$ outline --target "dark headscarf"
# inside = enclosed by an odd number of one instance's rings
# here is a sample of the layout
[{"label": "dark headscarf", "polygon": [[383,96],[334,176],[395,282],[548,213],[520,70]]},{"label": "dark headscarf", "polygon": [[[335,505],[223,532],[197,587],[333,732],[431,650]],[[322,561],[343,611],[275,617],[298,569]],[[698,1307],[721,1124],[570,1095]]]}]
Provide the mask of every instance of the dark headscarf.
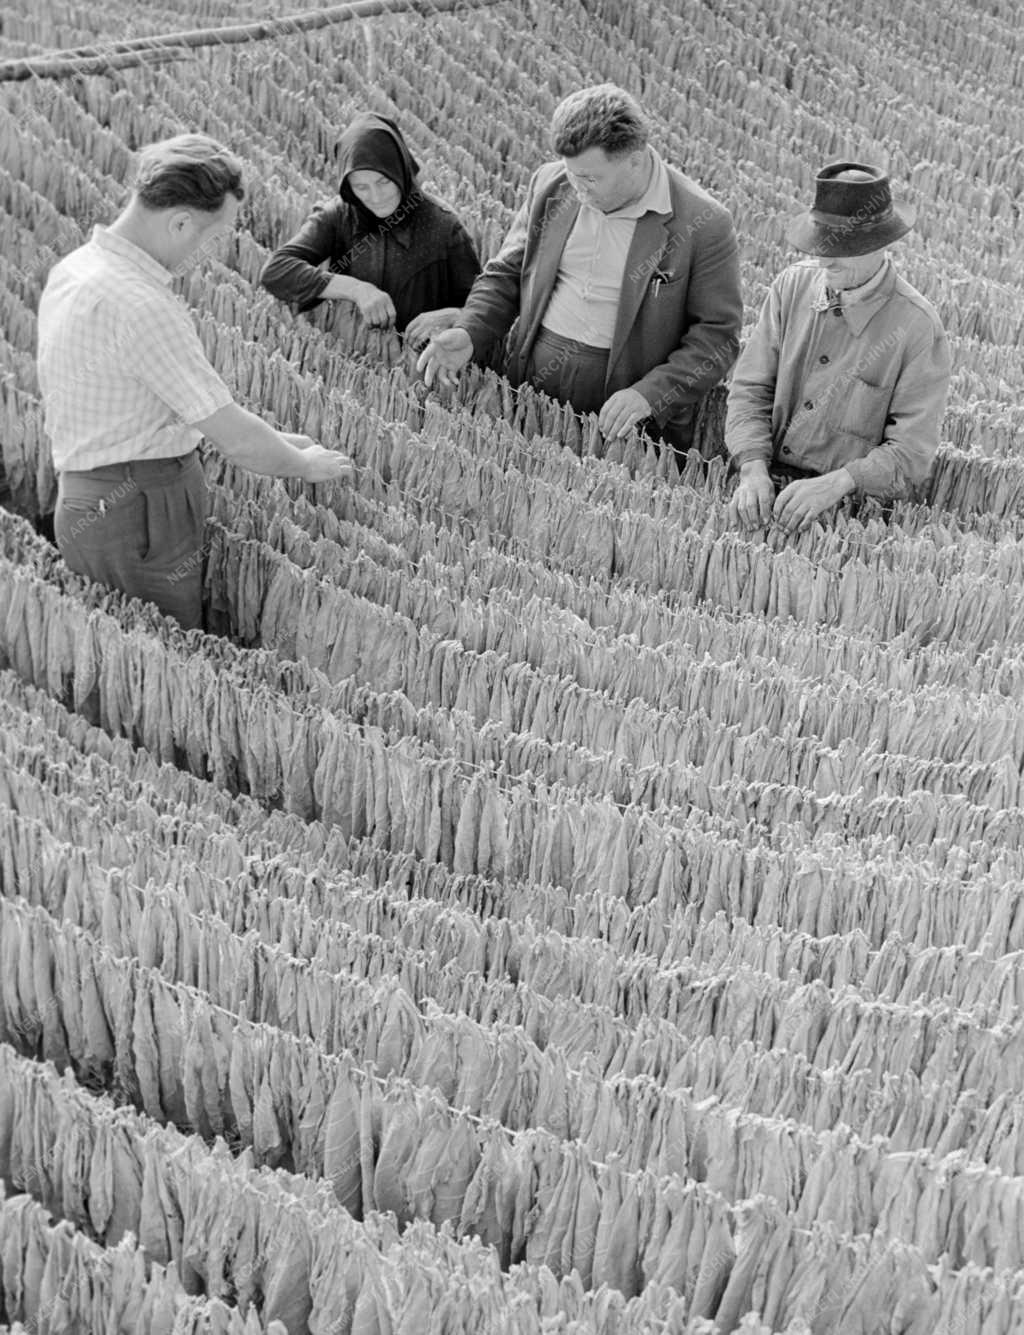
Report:
[{"label": "dark headscarf", "polygon": [[[370,232],[386,230],[394,224],[395,214],[411,215],[409,196],[418,190],[417,174],[419,167],[408,148],[396,123],[388,118],[372,113],[363,113],[356,117],[340,138],[336,153],[341,175],[339,191],[342,198],[356,210],[361,230]],[[348,184],[348,174],[357,170],[375,171],[394,181],[401,191],[401,201],[396,212],[382,220],[363,205]]]}]

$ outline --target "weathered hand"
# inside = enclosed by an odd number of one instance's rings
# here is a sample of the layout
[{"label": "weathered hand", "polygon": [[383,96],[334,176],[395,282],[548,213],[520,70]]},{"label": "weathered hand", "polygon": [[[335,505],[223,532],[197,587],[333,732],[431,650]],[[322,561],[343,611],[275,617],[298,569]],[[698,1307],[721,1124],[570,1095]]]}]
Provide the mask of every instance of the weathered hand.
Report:
[{"label": "weathered hand", "polygon": [[806,530],[820,514],[834,506],[846,495],[855,489],[854,480],[845,469],[839,469],[814,478],[802,479],[792,482],[779,493],[773,508],[773,518],[788,533]]},{"label": "weathered hand", "polygon": [[624,435],[631,428],[651,414],[651,405],[640,392],[632,388],[626,388],[613,393],[604,403],[599,413],[598,424],[600,430],[605,436],[618,437]]},{"label": "weathered hand", "polygon": [[772,516],[772,507],[775,496],[775,489],[764,463],[752,462],[742,466],[739,481],[730,506],[730,519],[745,528],[763,527],[768,524]]},{"label": "weathered hand", "polygon": [[419,349],[432,336],[451,327],[460,313],[460,307],[448,307],[417,314],[406,326],[404,336],[408,344],[415,349]]},{"label": "weathered hand", "polygon": [[436,381],[444,386],[454,384],[458,377],[458,372],[471,360],[473,352],[472,340],[467,330],[455,327],[432,336],[417,360],[416,369],[423,374],[426,385],[431,386]]},{"label": "weathered hand", "polygon": [[390,296],[385,292],[368,282],[360,282],[353,299],[366,323],[372,326],[385,326],[393,324],[396,316],[394,304]]}]

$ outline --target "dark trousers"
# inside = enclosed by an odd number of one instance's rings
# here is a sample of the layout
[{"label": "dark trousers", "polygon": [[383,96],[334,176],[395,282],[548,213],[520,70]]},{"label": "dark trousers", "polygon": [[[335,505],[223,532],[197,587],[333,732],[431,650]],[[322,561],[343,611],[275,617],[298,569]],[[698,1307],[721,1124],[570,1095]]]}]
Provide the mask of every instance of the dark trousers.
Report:
[{"label": "dark trousers", "polygon": [[769,464],[769,474],[777,489],[781,490],[793,482],[817,477],[821,475],[813,471],[786,464],[773,459]]},{"label": "dark trousers", "polygon": [[[605,388],[609,352],[547,331],[542,328],[532,347],[525,377],[534,388],[561,402],[570,404],[577,413],[598,413],[609,396]],[[693,435],[692,420],[684,416],[682,431],[677,423],[660,429],[651,417],[637,425],[658,447],[665,445],[675,450],[680,470],[685,466]]]},{"label": "dark trousers", "polygon": [[605,383],[609,353],[607,349],[599,349],[550,332],[542,328],[533,344],[525,377],[534,388],[561,402],[570,404],[577,413],[599,412],[606,398]]},{"label": "dark trousers", "polygon": [[187,629],[202,627],[202,584],[205,523],[208,505],[205,477],[195,450],[183,457],[135,461],[84,471],[65,471],[60,474],[54,529],[58,549],[70,568],[94,581],[156,605],[164,614],[174,617]]}]

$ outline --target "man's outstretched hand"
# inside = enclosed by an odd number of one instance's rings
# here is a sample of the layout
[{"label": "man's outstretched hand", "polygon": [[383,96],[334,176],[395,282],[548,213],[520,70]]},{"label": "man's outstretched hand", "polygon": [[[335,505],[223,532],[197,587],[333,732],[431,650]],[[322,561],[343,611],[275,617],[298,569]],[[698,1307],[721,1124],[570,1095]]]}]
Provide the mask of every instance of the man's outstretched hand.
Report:
[{"label": "man's outstretched hand", "polygon": [[317,443],[310,441],[309,445],[296,447],[303,449],[303,468],[302,477],[306,482],[349,481],[353,479],[355,470],[352,459],[342,452],[330,450]]},{"label": "man's outstretched hand", "polygon": [[417,361],[416,369],[423,374],[425,383],[430,387],[434,384],[451,385],[455,383],[462,368],[472,359],[473,345],[469,332],[460,328],[450,328],[432,335]]},{"label": "man's outstretched hand", "polygon": [[460,307],[446,307],[420,313],[411,319],[404,330],[404,337],[409,346],[417,350],[423,347],[430,338],[453,326],[460,313]]}]

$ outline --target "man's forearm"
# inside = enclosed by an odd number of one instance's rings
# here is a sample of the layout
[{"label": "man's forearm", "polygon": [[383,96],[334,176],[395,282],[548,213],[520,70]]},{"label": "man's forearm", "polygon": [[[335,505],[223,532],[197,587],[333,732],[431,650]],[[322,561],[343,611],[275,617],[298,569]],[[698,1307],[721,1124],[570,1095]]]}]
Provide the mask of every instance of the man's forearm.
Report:
[{"label": "man's forearm", "polygon": [[864,494],[887,500],[897,499],[906,493],[911,484],[908,475],[900,466],[899,456],[893,448],[883,444],[869,451],[868,455],[848,461],[843,470],[849,475],[857,490]]},{"label": "man's forearm", "polygon": [[651,404],[652,415],[659,425],[663,425],[688,405],[698,403],[706,393],[723,379],[735,360],[738,341],[724,334],[720,340],[709,352],[703,353],[685,343],[664,362],[652,368],[633,385]]},{"label": "man's forearm", "polygon": [[523,251],[519,240],[524,225],[518,218],[500,253],[490,261],[476,278],[454,325],[467,331],[472,341],[475,355],[483,355],[494,342],[504,338],[520,312]]},{"label": "man's forearm", "polygon": [[755,442],[747,440],[740,444],[733,443],[726,437],[726,450],[734,467],[741,471],[749,465],[762,464],[767,468],[774,456],[770,439]]},{"label": "man's forearm", "polygon": [[741,403],[739,396],[730,392],[727,402],[724,441],[726,451],[734,467],[741,469],[752,462],[769,464],[774,454],[770,403],[759,407]]},{"label": "man's forearm", "polygon": [[271,477],[304,476],[304,453],[259,417],[236,404],[231,404],[194,425],[230,460],[256,473]]},{"label": "man's forearm", "polygon": [[727,394],[724,440],[725,447],[734,467],[741,468],[750,462],[761,461],[767,464],[773,459],[775,443],[773,438],[772,421],[775,383],[738,378],[734,375]]},{"label": "man's forearm", "polygon": [[740,477],[768,476],[768,460],[760,457],[748,457],[742,462],[736,464]]},{"label": "man's forearm", "polygon": [[485,354],[494,343],[505,337],[519,312],[519,279],[508,274],[494,275],[483,274],[479,277],[454,322],[454,326],[465,330],[471,339],[475,356],[479,357]]}]

